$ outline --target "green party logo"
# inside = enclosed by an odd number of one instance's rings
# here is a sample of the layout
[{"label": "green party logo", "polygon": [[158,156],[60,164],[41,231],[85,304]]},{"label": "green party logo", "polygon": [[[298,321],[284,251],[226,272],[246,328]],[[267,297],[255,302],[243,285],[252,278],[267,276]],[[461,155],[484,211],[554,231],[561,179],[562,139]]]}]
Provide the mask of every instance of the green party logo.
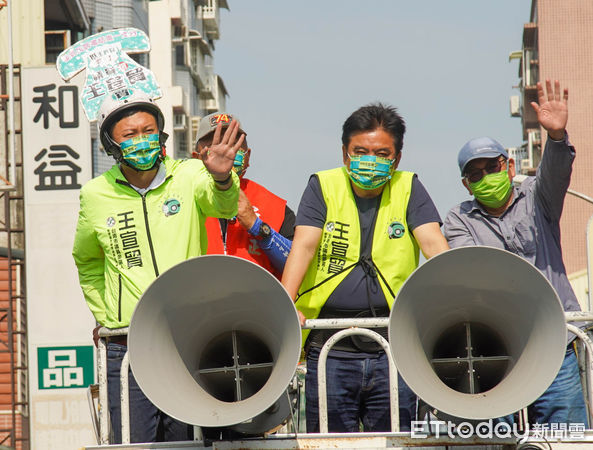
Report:
[{"label": "green party logo", "polygon": [[403,224],[399,222],[395,221],[389,225],[388,230],[389,239],[398,239],[404,236],[405,232],[405,228]]},{"label": "green party logo", "polygon": [[162,207],[163,212],[166,216],[170,216],[176,214],[180,211],[181,206],[180,202],[176,199],[167,199],[169,200],[165,201]]}]

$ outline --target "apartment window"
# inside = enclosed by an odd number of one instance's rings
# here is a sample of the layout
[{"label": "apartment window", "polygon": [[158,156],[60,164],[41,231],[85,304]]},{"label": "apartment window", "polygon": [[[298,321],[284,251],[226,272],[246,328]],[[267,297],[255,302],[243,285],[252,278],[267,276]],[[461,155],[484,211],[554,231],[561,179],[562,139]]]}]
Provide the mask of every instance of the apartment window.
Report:
[{"label": "apartment window", "polygon": [[52,64],[56,62],[59,54],[65,49],[70,46],[70,30],[55,30],[50,31],[45,31],[45,46],[46,64]]},{"label": "apartment window", "polygon": [[176,45],[175,48],[175,64],[178,66],[185,66],[185,52],[184,45],[182,44],[180,45]]},{"label": "apartment window", "polygon": [[175,157],[178,159],[185,158],[189,158],[188,146],[187,131],[176,131],[174,135],[175,137]]}]

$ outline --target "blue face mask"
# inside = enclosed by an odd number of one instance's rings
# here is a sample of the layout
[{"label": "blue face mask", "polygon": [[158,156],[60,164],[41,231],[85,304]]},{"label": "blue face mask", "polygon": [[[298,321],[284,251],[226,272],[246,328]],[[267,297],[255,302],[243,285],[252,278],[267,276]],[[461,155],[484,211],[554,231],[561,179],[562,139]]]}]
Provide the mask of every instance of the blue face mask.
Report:
[{"label": "blue face mask", "polygon": [[243,149],[239,149],[236,154],[235,157],[233,164],[233,171],[239,176],[241,176],[245,170],[244,166],[245,162],[245,157],[246,153]]},{"label": "blue face mask", "polygon": [[144,171],[152,169],[156,163],[161,153],[161,148],[159,138],[159,134],[151,134],[149,135],[139,135],[122,142],[119,144],[122,152],[123,157],[126,163],[137,170]]},{"label": "blue face mask", "polygon": [[348,155],[350,159],[350,166],[349,175],[353,183],[362,189],[371,190],[379,187],[385,184],[391,177],[391,169],[395,160],[373,155],[364,155],[360,156],[356,155]]}]

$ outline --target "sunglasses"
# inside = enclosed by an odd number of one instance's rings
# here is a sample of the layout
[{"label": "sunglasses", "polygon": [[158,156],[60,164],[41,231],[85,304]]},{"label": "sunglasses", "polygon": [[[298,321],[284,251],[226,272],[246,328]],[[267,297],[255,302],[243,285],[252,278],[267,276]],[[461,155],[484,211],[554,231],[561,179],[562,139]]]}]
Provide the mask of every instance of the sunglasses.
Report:
[{"label": "sunglasses", "polygon": [[497,173],[501,171],[503,166],[506,162],[506,158],[502,157],[497,158],[499,159],[488,161],[484,168],[471,168],[467,171],[465,173],[464,177],[471,183],[475,183],[481,180],[486,174],[490,174]]}]

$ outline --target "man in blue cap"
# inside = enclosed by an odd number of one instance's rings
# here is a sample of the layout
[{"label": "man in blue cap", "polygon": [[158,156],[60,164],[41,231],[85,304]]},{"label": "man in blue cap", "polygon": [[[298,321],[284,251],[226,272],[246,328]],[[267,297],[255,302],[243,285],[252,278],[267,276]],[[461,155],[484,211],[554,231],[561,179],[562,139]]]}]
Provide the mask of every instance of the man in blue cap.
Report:
[{"label": "man in blue cap", "polygon": [[[568,89],[561,91],[559,82],[555,80],[554,87],[546,80],[546,90],[538,83],[538,103],[530,103],[536,112],[540,125],[547,131],[548,137],[542,159],[535,176],[529,177],[518,187],[513,187],[512,182],[515,172],[515,163],[499,143],[488,137],[474,139],[466,143],[459,152],[458,159],[463,184],[474,199],[463,202],[450,210],[444,224],[444,233],[451,248],[475,245],[485,245],[504,249],[522,257],[539,269],[556,289],[566,311],[579,311],[580,307],[566,274],[560,242],[560,221],[564,200],[569,184],[575,152],[574,147],[570,144],[565,130],[568,118]],[[531,423],[568,423],[587,424],[587,416],[574,348],[574,336],[570,334],[565,359],[555,380],[542,396],[529,406],[529,418]]]}]

